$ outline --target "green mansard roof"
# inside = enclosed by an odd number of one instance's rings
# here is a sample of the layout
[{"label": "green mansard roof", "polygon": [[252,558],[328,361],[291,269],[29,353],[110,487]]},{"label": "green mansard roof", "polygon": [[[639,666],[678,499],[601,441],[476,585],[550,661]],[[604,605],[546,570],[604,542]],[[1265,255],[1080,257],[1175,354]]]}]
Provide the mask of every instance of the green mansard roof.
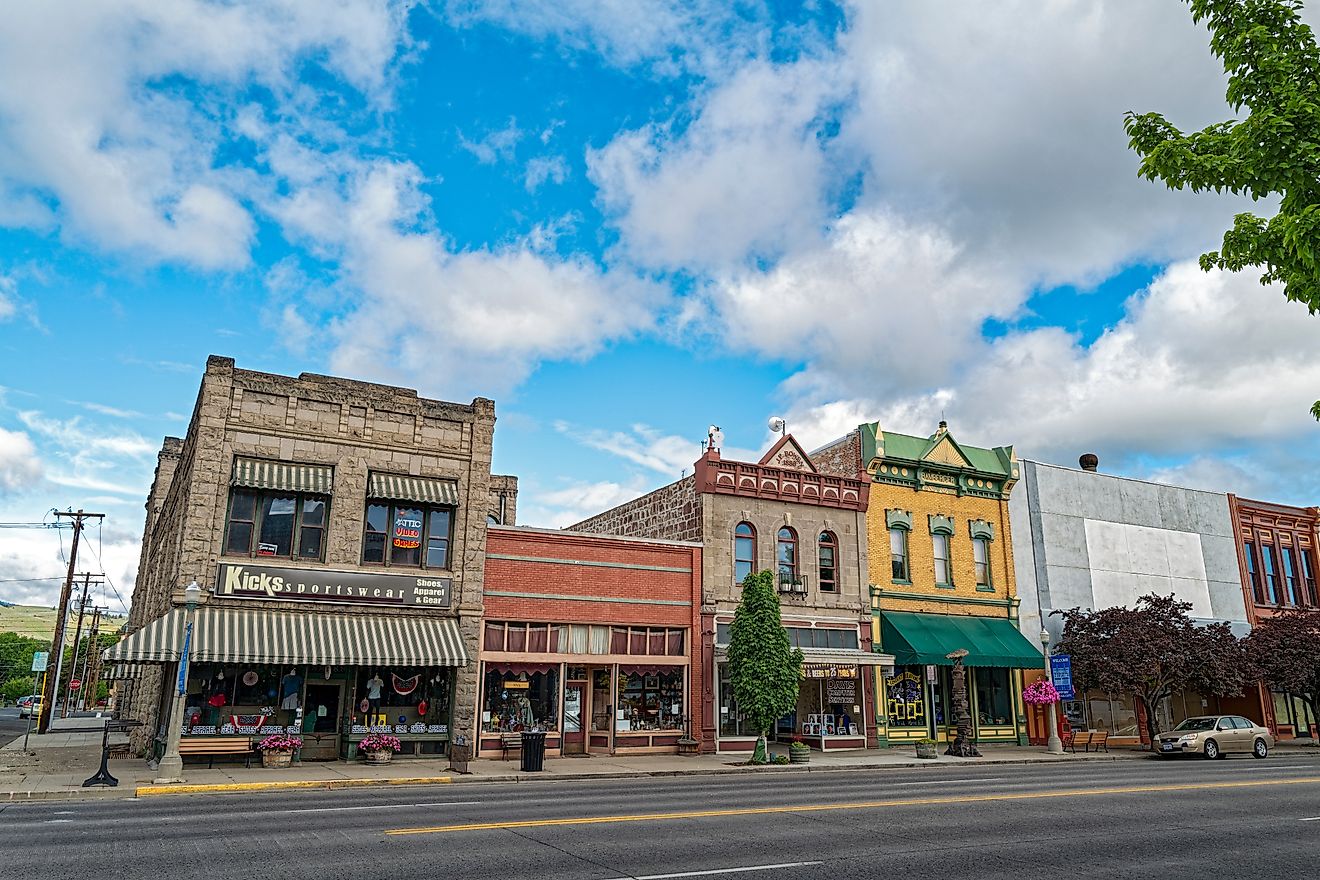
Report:
[{"label": "green mansard roof", "polygon": [[984,448],[957,443],[942,421],[935,434],[925,437],[883,431],[878,422],[859,425],[861,466],[878,482],[905,484],[936,482],[948,484],[948,479],[930,478],[925,475],[936,472],[955,475],[959,494],[993,495],[1006,494],[1018,477],[1018,465],[1012,446]]}]

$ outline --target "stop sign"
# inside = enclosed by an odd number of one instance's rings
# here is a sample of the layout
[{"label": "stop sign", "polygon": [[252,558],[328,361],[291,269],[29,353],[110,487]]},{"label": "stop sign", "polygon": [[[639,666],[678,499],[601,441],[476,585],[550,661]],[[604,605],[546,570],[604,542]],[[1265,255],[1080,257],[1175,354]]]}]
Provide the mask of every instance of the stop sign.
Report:
[{"label": "stop sign", "polygon": [[70,688],[73,690],[78,690],[81,685],[81,680],[77,678],[73,678],[70,682]]}]

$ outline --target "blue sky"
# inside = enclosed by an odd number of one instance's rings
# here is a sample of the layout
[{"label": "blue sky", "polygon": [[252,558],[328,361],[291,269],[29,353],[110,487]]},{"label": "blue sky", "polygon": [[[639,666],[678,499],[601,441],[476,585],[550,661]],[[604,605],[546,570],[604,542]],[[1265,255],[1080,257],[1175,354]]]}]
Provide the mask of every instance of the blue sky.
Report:
[{"label": "blue sky", "polygon": [[[1306,410],[1320,392],[1315,320],[1251,276],[1205,275],[1194,264],[1244,205],[1227,196],[1191,196],[1138,180],[1120,125],[1124,110],[1159,109],[1188,128],[1224,118],[1223,78],[1181,2],[1128,1],[927,5],[633,0],[210,3],[48,3],[14,13],[0,46],[0,523],[41,521],[49,509],[84,506],[107,512],[100,553],[125,599],[132,588],[144,499],[161,436],[183,433],[207,354],[229,354],[243,367],[289,374],[310,371],[405,384],[433,397],[497,399],[496,470],[521,476],[523,522],[558,526],[675,478],[696,458],[707,424],[721,424],[732,449],[751,456],[768,443],[767,417],[779,414],[809,447],[875,418],[891,430],[927,434],[943,413],[960,439],[1065,463],[1096,450],[1106,470],[1293,503],[1316,503],[1316,433]],[[55,533],[0,529],[0,599],[49,602],[63,567]]]}]

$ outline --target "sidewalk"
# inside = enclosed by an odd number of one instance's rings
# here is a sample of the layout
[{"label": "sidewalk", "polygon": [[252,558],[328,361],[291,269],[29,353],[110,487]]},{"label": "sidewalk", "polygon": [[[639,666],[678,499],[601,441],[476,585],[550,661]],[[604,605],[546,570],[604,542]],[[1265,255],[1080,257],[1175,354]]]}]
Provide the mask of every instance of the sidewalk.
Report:
[{"label": "sidewalk", "polygon": [[[908,749],[873,750],[825,755],[813,753],[809,765],[739,766],[743,756],[729,754],[692,756],[658,755],[547,759],[543,773],[523,773],[517,759],[471,761],[468,774],[455,773],[444,759],[399,759],[386,766],[369,766],[361,763],[323,762],[300,764],[281,770],[262,768],[256,755],[250,768],[231,761],[209,768],[203,762],[185,766],[185,785],[154,786],[154,772],[140,759],[112,760],[109,771],[121,781],[118,788],[81,789],[81,782],[99,769],[101,734],[56,732],[32,741],[33,756],[22,753],[20,741],[0,751],[0,802],[30,800],[124,798],[196,793],[245,792],[304,788],[327,789],[370,786],[548,781],[740,773],[799,773],[915,767],[930,768],[993,764],[1075,764],[1083,762],[1141,759],[1151,753],[1120,747],[1109,753],[1050,756],[1041,747],[983,746],[981,759],[958,759],[942,755],[934,760],[917,760]],[[1320,761],[1320,750],[1308,744],[1282,743],[1275,752],[1289,757],[1308,756]],[[776,745],[772,750],[778,753],[786,750]]]}]

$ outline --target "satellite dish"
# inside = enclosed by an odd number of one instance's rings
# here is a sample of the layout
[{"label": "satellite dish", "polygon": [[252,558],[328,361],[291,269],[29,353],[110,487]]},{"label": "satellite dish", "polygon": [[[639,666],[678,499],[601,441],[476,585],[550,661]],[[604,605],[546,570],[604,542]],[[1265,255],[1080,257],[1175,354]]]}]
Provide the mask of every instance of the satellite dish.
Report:
[{"label": "satellite dish", "polygon": [[786,421],[782,417],[772,416],[768,421],[768,427],[773,432],[782,434],[786,428]]}]

